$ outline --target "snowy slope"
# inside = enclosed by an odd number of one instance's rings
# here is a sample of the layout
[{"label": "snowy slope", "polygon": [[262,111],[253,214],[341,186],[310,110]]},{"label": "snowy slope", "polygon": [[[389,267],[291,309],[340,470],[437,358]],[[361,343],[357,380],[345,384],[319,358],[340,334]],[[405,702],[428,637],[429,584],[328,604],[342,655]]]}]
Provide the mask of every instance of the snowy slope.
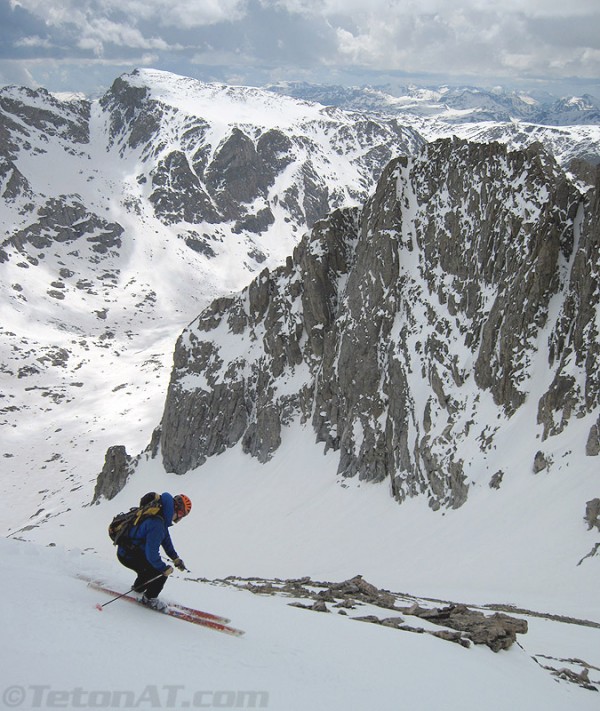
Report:
[{"label": "snowy slope", "polygon": [[[312,444],[310,430],[297,425],[285,431],[282,446],[270,462],[262,465],[236,448],[211,459],[192,474],[183,477],[166,473],[157,460],[144,460],[123,491],[115,499],[72,511],[45,523],[43,514],[35,519],[38,526],[15,536],[32,541],[85,549],[111,561],[115,554],[105,529],[112,516],[134,504],[149,490],[188,493],[194,504],[194,516],[173,530],[179,552],[195,574],[212,578],[231,575],[293,578],[309,575],[315,579],[343,580],[359,573],[378,586],[436,598],[478,603],[508,603],[600,621],[600,609],[596,592],[598,576],[596,560],[579,561],[587,555],[598,536],[588,532],[580,517],[580,501],[593,490],[588,470],[557,477],[514,477],[496,492],[485,486],[476,487],[462,509],[433,512],[422,497],[399,505],[389,496],[389,484],[374,485],[338,477],[336,456]],[[523,454],[517,447],[509,457],[515,461]],[[536,502],[543,496],[544,508],[536,510]]]},{"label": "snowy slope", "polygon": [[[127,486],[114,500],[71,511],[16,536],[35,543],[10,541],[21,553],[9,580],[14,580],[14,613],[28,615],[23,627],[33,632],[19,637],[23,660],[40,632],[42,650],[46,633],[63,640],[65,620],[78,620],[99,639],[115,640],[111,625],[142,639],[149,633],[156,649],[156,624],[164,630],[169,662],[138,661],[142,683],[133,689],[140,694],[152,683],[182,684],[189,692],[189,679],[202,678],[202,686],[192,690],[257,690],[269,692],[269,707],[286,711],[310,702],[313,709],[397,708],[398,693],[415,709],[469,709],[511,707],[531,711],[540,707],[577,709],[595,708],[597,693],[549,675],[541,665],[578,674],[588,668],[590,682],[600,682],[598,579],[594,558],[577,565],[596,539],[578,519],[581,498],[591,491],[589,472],[548,478],[514,477],[497,492],[480,486],[459,511],[432,512],[423,499],[409,500],[399,508],[385,486],[339,479],[334,453],[323,455],[307,429],[297,426],[285,431],[283,444],[269,463],[262,465],[235,448],[209,460],[201,469],[185,477],[165,473],[158,461],[145,458]],[[463,602],[471,605],[510,604],[533,612],[516,616],[528,621],[529,629],[508,652],[494,654],[485,648],[464,649],[445,641],[358,624],[344,618],[285,607],[289,598],[257,597],[226,585],[183,581],[177,573],[165,589],[164,598],[226,615],[247,634],[242,640],[220,638],[217,633],[194,629],[181,631],[181,621],[156,621],[152,613],[118,602],[105,609],[100,623],[92,604],[105,601],[72,579],[78,574],[104,580],[120,591],[128,588],[132,576],[117,563],[105,528],[112,515],[131,506],[147,489],[187,493],[193,501],[192,514],[171,532],[177,549],[190,569],[189,578],[225,579],[229,576],[343,581],[358,574],[377,586],[403,593],[427,608],[437,601]],[[79,675],[77,662],[60,666],[48,657],[40,667],[41,681],[56,689],[87,685],[91,688],[124,689],[120,655],[112,655],[107,674],[96,675],[89,661]],[[50,598],[56,616],[31,619],[28,605],[40,604],[35,589],[47,588],[59,588]],[[596,622],[596,627],[548,618],[549,614]],[[73,631],[64,646],[75,659],[82,649],[72,642]],[[23,600],[21,586],[32,578],[30,599]],[[61,607],[56,598],[68,594],[69,607]],[[44,556],[51,571],[39,578]],[[350,616],[382,612],[366,607]],[[517,448],[510,454],[516,462],[522,454]],[[23,678],[15,661],[17,683]],[[96,652],[105,659],[101,642]]]},{"label": "snowy slope", "polygon": [[[372,613],[367,605],[346,615],[316,613],[287,606],[290,598],[257,595],[220,584],[193,581],[176,573],[169,581],[163,597],[228,616],[247,633],[243,638],[230,637],[117,601],[98,612],[94,606],[110,598],[88,588],[81,575],[102,580],[123,591],[131,584],[129,572],[90,550],[65,549],[4,540],[0,542],[5,573],[2,612],[3,631],[11,642],[2,655],[4,706],[31,708],[65,702],[68,707],[142,708],[147,707],[269,708],[278,711],[313,708],[317,711],[351,709],[398,709],[399,699],[412,710],[449,709],[595,709],[598,694],[552,676],[540,664],[582,672],[583,664],[592,665],[590,681],[600,679],[598,652],[600,629],[524,615],[530,628],[509,651],[494,653],[484,646],[464,647],[424,634],[416,634],[353,621],[351,617]],[[221,530],[211,530],[214,518],[200,522],[205,534],[198,538],[198,519],[183,522],[173,536],[195,574],[205,567],[201,561],[215,545]],[[92,512],[82,524],[94,530],[101,517]],[[199,519],[206,514],[196,494],[196,514]],[[286,553],[289,568],[301,547]],[[288,496],[294,488],[288,478],[287,495],[281,489],[276,496]],[[324,533],[321,548],[329,548],[329,531]],[[253,506],[261,490],[253,487],[254,497],[246,503]],[[242,550],[221,553],[242,559]],[[363,506],[345,510],[360,516]],[[204,482],[214,492],[214,476]],[[308,502],[301,496],[297,505],[306,507]],[[88,537],[81,528],[81,544]],[[97,507],[106,516],[107,506]]]}]

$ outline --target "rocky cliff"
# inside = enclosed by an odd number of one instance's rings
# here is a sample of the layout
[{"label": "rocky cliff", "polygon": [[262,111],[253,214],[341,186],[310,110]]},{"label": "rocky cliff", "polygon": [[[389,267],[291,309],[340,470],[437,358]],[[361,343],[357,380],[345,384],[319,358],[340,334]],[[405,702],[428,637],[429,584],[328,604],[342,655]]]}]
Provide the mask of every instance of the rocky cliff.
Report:
[{"label": "rocky cliff", "polygon": [[[312,223],[337,206],[359,204],[369,195],[390,157],[419,147],[424,139],[392,118],[346,112],[283,97],[255,88],[206,84],[164,72],[142,70],[120,76],[101,98],[92,100],[17,87],[0,87],[0,404],[0,423],[3,427],[3,471],[7,479],[29,488],[22,472],[45,471],[52,483],[39,488],[39,504],[22,506],[41,512],[61,493],[66,477],[84,480],[116,438],[134,452],[143,446],[163,404],[176,334],[215,297],[244,287],[266,266],[280,265]],[[115,494],[118,485],[100,488],[103,495]]]},{"label": "rocky cliff", "polygon": [[[287,425],[296,419],[313,429],[315,440],[339,453],[339,474],[369,481],[389,480],[393,497],[427,495],[433,508],[463,505],[475,475],[471,461],[481,463],[515,421],[526,421],[533,447],[560,433],[576,419],[589,428],[588,454],[597,454],[598,410],[598,288],[599,184],[583,193],[540,144],[513,153],[501,144],[479,144],[447,138],[424,146],[418,154],[389,162],[372,197],[359,209],[337,210],[313,227],[281,269],[265,270],[242,293],[215,301],[179,337],[160,433],[160,452],[167,470],[183,473],[239,442],[248,453],[265,462],[276,452]],[[489,485],[499,487],[504,472],[495,471]]]}]

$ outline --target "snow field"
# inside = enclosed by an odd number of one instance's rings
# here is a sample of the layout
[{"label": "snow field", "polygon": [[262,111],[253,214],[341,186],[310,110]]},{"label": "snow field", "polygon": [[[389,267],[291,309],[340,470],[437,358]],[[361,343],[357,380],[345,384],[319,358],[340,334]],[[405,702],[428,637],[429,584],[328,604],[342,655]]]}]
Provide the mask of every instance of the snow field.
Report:
[{"label": "snow field", "polygon": [[6,707],[37,708],[67,707],[138,708],[267,708],[277,711],[364,709],[393,710],[467,709],[595,709],[596,694],[557,683],[518,646],[500,654],[478,647],[467,649],[427,635],[413,634],[353,621],[341,615],[315,613],[287,606],[287,599],[256,596],[248,592],[174,578],[168,581],[164,597],[230,616],[234,624],[246,630],[244,638],[234,638],[116,600],[99,613],[94,604],[108,600],[76,577],[82,572],[110,578],[113,584],[128,587],[127,573],[88,553],[4,540],[0,542],[5,573],[1,626],[10,644],[2,649],[3,686],[0,690]]}]

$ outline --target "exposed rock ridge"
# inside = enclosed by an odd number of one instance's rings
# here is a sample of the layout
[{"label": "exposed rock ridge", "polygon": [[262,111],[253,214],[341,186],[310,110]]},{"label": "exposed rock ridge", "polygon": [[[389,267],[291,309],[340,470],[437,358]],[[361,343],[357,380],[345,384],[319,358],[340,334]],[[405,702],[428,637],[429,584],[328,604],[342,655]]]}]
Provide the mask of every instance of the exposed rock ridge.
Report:
[{"label": "exposed rock ridge", "polygon": [[[280,444],[282,428],[294,418],[313,425],[317,440],[339,453],[339,473],[374,482],[389,478],[395,498],[426,494],[432,507],[462,505],[470,488],[465,465],[468,444],[484,452],[493,446],[495,433],[532,397],[539,398],[538,418],[543,436],[559,433],[573,415],[588,416],[598,408],[597,345],[594,316],[597,305],[598,190],[584,196],[540,145],[513,152],[498,144],[475,144],[449,138],[427,145],[415,158],[399,158],[388,164],[375,193],[361,211],[338,211],[316,225],[282,269],[263,272],[242,294],[213,303],[184,333],[176,346],[174,367],[162,423],[161,451],[166,468],[181,474],[238,442],[261,461],[268,460]],[[483,401],[494,416],[483,426],[477,413]],[[544,369],[545,383],[531,385],[539,368]]]},{"label": "exposed rock ridge", "polygon": [[[242,578],[235,576],[215,580],[197,579],[198,581],[245,590],[257,595],[280,596],[293,599],[288,605],[321,613],[336,613],[354,621],[361,621],[415,634],[425,634],[469,648],[473,645],[484,645],[494,652],[510,649],[515,642],[523,647],[517,635],[528,634],[529,618],[550,620],[564,624],[593,628],[600,627],[596,622],[505,605],[486,605],[482,607],[447,601],[427,599],[379,588],[365,580],[360,574],[341,582],[316,581],[308,577],[289,579]],[[558,680],[576,684],[582,688],[597,692],[600,686],[599,668],[578,657],[561,658],[536,651],[532,659]]]}]

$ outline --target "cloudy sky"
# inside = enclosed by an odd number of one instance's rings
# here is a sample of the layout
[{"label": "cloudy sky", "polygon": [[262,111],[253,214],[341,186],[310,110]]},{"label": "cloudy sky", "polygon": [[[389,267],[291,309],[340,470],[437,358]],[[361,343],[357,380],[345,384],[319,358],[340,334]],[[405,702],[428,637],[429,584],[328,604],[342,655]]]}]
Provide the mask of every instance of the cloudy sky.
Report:
[{"label": "cloudy sky", "polygon": [[521,88],[542,88],[561,95],[589,92],[600,98],[600,1],[594,0],[409,0],[0,0],[0,84],[43,86],[53,91],[70,90],[96,94],[105,90],[118,75],[137,67],[154,67],[205,80],[258,85],[281,80],[380,85],[464,83],[486,86],[500,84]]}]

